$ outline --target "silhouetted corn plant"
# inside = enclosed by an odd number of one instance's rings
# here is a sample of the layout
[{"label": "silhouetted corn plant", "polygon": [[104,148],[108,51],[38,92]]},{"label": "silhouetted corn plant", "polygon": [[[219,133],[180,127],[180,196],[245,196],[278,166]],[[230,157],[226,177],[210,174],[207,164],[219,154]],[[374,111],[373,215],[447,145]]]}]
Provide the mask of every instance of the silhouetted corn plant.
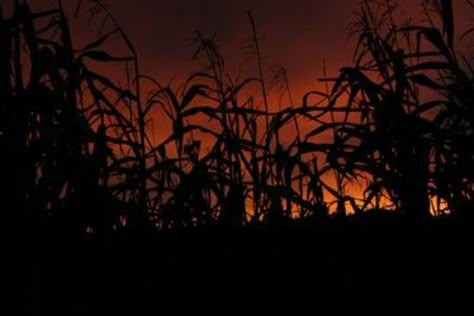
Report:
[{"label": "silhouetted corn plant", "polygon": [[[359,39],[353,66],[343,68],[338,78],[325,80],[327,91],[310,91],[304,97],[300,107],[293,103],[285,71],[276,74],[291,101],[287,107],[272,107],[255,22],[250,14],[252,52],[257,68],[257,76],[233,79],[226,71],[224,60],[214,39],[196,33],[196,58],[204,62],[204,68],[190,76],[180,89],[162,85],[139,72],[137,52],[106,7],[96,0],[77,2],[76,16],[86,4],[103,19],[103,27],[97,39],[81,49],[74,49],[68,23],[60,2],[58,9],[33,14],[27,5],[15,0],[14,16],[7,18],[0,16],[0,92],[1,99],[0,145],[9,150],[2,158],[2,192],[7,192],[8,204],[19,205],[18,223],[36,223],[54,218],[70,223],[76,230],[103,233],[124,226],[140,230],[151,220],[160,228],[187,227],[217,223],[230,227],[263,222],[279,226],[293,218],[325,217],[331,209],[341,215],[375,208],[394,207],[416,218],[428,216],[431,209],[441,214],[446,203],[448,211],[461,213],[472,205],[474,175],[470,167],[473,162],[473,71],[467,60],[456,54],[451,1],[433,1],[432,5],[443,25],[398,25],[394,2],[364,2],[356,28]],[[90,66],[91,62],[124,64],[128,70],[125,88]],[[168,120],[172,128],[162,141],[155,143],[148,127],[151,120]],[[123,41],[128,51],[127,56],[113,56],[102,49],[113,38]],[[156,87],[145,100],[141,98],[142,80],[151,81]],[[363,196],[353,195],[349,189],[355,183],[363,184]],[[313,126],[308,132],[299,127],[302,119]],[[163,112],[162,118],[151,116]]]},{"label": "silhouetted corn plant", "polygon": [[458,203],[471,203],[472,193],[472,177],[469,166],[473,158],[472,145],[468,145],[467,139],[472,139],[472,118],[470,102],[472,91],[472,72],[469,65],[461,66],[455,53],[454,44],[452,6],[450,1],[433,1],[443,25],[440,29],[434,25],[423,26],[395,25],[393,7],[383,5],[383,14],[378,13],[381,5],[376,2],[365,1],[358,23],[360,37],[354,66],[343,69],[339,78],[334,83],[332,97],[340,101],[342,94],[347,96],[347,109],[359,111],[359,122],[343,122],[337,127],[335,146],[330,150],[334,158],[331,164],[351,177],[370,176],[373,184],[368,187],[370,197],[377,195],[382,187],[388,191],[391,200],[395,202],[401,210],[412,216],[421,217],[428,215],[430,211],[429,196],[439,198],[448,202],[452,211],[463,209]]},{"label": "silhouetted corn plant", "polygon": [[121,226],[120,216],[130,216],[139,211],[141,198],[139,189],[144,173],[139,171],[139,160],[143,155],[144,139],[142,129],[137,132],[133,115],[138,112],[130,106],[139,103],[137,95],[128,88],[122,88],[87,65],[89,61],[104,63],[134,61],[133,57],[114,57],[99,47],[122,30],[117,28],[81,49],[74,49],[68,22],[60,2],[58,9],[35,13],[31,12],[30,7],[21,1],[15,1],[13,15],[8,18],[2,17],[0,21],[1,47],[1,92],[2,121],[0,127],[1,147],[7,149],[2,161],[2,190],[9,200],[8,205],[18,205],[18,225],[37,225],[59,219],[81,233],[86,231],[101,233]]},{"label": "silhouetted corn plant", "polygon": [[[258,222],[266,218],[290,218],[295,209],[306,215],[312,214],[314,208],[322,209],[322,196],[318,174],[320,170],[312,169],[314,158],[304,163],[299,147],[301,135],[293,135],[295,140],[289,144],[281,144],[278,135],[280,129],[290,124],[296,124],[298,113],[293,106],[273,113],[265,109],[259,110],[253,105],[254,98],[242,98],[243,90],[262,80],[250,78],[235,82],[226,74],[223,60],[214,41],[197,33],[198,48],[196,56],[205,60],[206,65],[203,70],[191,76],[178,96],[170,87],[162,87],[155,82],[157,88],[149,101],[149,105],[159,105],[172,122],[173,130],[171,135],[153,151],[158,154],[153,167],[155,174],[155,188],[157,212],[162,214],[163,226],[183,225],[188,226],[205,221],[219,221],[225,225],[240,226],[248,220]],[[194,133],[205,134],[211,150],[202,157],[194,151],[196,142]],[[166,153],[173,142],[177,157],[171,159]],[[303,197],[306,182],[313,188],[307,192],[308,201]],[[196,196],[200,197],[200,207],[195,208],[193,200]],[[264,121],[264,129],[260,129],[258,123]],[[309,108],[301,112],[305,113],[316,109]],[[285,210],[279,209],[285,201]],[[206,121],[212,124],[202,124]]]}]

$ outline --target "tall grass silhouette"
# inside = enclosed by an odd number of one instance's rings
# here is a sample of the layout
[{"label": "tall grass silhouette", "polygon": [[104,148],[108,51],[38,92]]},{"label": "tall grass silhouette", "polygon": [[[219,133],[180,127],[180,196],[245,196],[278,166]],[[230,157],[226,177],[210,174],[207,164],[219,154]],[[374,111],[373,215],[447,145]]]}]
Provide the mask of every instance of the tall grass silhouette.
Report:
[{"label": "tall grass silhouette", "polygon": [[[398,25],[395,21],[393,7],[366,1],[363,5],[356,31],[360,35],[354,65],[343,69],[340,76],[334,81],[333,98],[344,94],[348,96],[347,109],[359,111],[359,119],[336,127],[334,153],[334,167],[343,169],[346,176],[357,178],[362,174],[369,174],[373,183],[366,190],[369,197],[378,195],[383,187],[399,210],[411,216],[420,217],[428,216],[430,212],[430,196],[436,201],[435,213],[446,211],[461,213],[472,207],[472,178],[468,170],[473,158],[470,143],[472,139],[472,123],[468,96],[472,90],[472,70],[469,59],[458,55],[455,45],[452,5],[450,1],[433,2],[432,8],[436,15],[440,25]],[[443,210],[440,206],[441,201],[445,201],[447,208]]]},{"label": "tall grass silhouette", "polygon": [[13,16],[1,19],[2,48],[1,95],[2,104],[1,145],[7,152],[2,158],[2,191],[6,199],[5,205],[17,206],[11,213],[19,227],[40,225],[49,222],[56,222],[79,231],[93,230],[99,232],[120,225],[120,217],[137,218],[147,218],[145,205],[146,193],[143,188],[146,179],[143,177],[145,133],[143,129],[139,99],[131,80],[129,87],[121,87],[89,66],[90,62],[109,63],[132,63],[137,61],[133,50],[130,56],[113,56],[100,48],[112,36],[121,36],[126,39],[119,27],[80,49],[73,47],[68,21],[61,6],[56,9],[40,12],[32,12],[27,4],[15,0]]},{"label": "tall grass silhouette", "polygon": [[[162,228],[217,223],[233,226],[263,222],[282,222],[294,217],[305,218],[327,214],[333,200],[339,213],[346,214],[347,201],[355,212],[380,207],[380,200],[390,201],[399,212],[415,217],[427,217],[432,209],[438,216],[444,212],[464,213],[472,206],[473,178],[469,166],[473,163],[472,140],[472,72],[469,61],[456,53],[451,2],[433,2],[432,25],[398,25],[393,5],[365,1],[354,28],[359,39],[352,66],[343,68],[338,78],[322,80],[331,83],[330,92],[312,91],[305,96],[300,106],[292,105],[277,111],[270,110],[267,86],[255,22],[250,14],[251,47],[259,73],[255,78],[233,79],[225,72],[224,60],[214,40],[198,32],[196,57],[206,61],[206,69],[192,74],[178,91],[139,73],[137,55],[130,41],[103,4],[97,1],[88,2],[112,27],[96,40],[81,49],[74,48],[67,19],[62,8],[33,14],[27,4],[15,0],[13,16],[2,18],[2,55],[1,89],[3,114],[1,129],[2,147],[10,150],[3,157],[2,187],[9,205],[18,205],[21,212],[14,213],[20,223],[39,223],[50,218],[59,219],[81,230],[97,230],[153,224]],[[126,64],[132,71],[126,87],[121,87],[89,66],[89,61]],[[172,133],[159,145],[150,141],[153,131],[147,130],[147,121],[171,120]],[[129,51],[129,56],[115,56],[102,49],[113,36],[122,39]],[[363,197],[350,196],[344,188],[350,182],[367,183]],[[140,97],[142,80],[152,81],[157,88],[146,98]],[[298,127],[303,118],[316,126],[306,133]],[[293,138],[282,143],[281,132],[291,126]],[[336,185],[329,185],[326,180],[329,173],[335,173]],[[211,150],[203,153],[203,134]],[[152,117],[158,107],[166,117]],[[332,132],[332,141],[319,136]],[[76,15],[85,4],[81,1],[77,6]]]},{"label": "tall grass silhouette", "polygon": [[[295,313],[304,306],[317,310],[327,307],[337,312],[365,311],[364,306],[385,311],[387,306],[420,307],[437,311],[437,304],[471,300],[464,286],[473,280],[472,230],[474,171],[474,97],[472,60],[458,52],[452,1],[426,1],[426,24],[414,25],[400,20],[399,10],[392,1],[363,1],[353,30],[358,39],[353,64],[342,68],[337,76],[320,79],[327,91],[311,90],[299,102],[292,99],[285,70],[276,75],[291,102],[284,107],[273,106],[257,24],[249,12],[249,48],[257,75],[237,78],[230,76],[215,39],[196,31],[194,57],[204,64],[177,89],[142,73],[135,47],[104,4],[97,0],[76,2],[75,15],[87,14],[102,26],[97,38],[83,47],[76,47],[61,0],[52,10],[33,12],[26,1],[15,0],[11,16],[4,14],[0,5],[0,155],[0,187],[6,225],[13,223],[23,301],[22,312],[29,315],[102,314],[149,314],[171,307],[173,315],[182,309],[212,306],[224,314],[231,307],[246,313],[247,300],[262,307],[262,314],[272,311]],[[108,67],[121,65],[125,70],[120,82],[104,74]],[[122,41],[127,53],[116,54],[107,49],[111,40]],[[166,135],[158,135],[152,123],[172,126]],[[360,196],[350,191],[354,184],[364,188]],[[465,30],[464,41],[472,35],[472,30]]]}]

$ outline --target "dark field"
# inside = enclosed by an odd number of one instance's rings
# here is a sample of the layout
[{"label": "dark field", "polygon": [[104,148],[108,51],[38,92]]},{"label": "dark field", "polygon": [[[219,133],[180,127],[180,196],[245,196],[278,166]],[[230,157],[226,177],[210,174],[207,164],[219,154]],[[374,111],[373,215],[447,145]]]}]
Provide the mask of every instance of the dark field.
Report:
[{"label": "dark field", "polygon": [[339,219],[333,218],[317,222],[298,222],[279,227],[250,227],[243,229],[230,229],[207,227],[158,233],[140,233],[135,236],[116,234],[99,238],[93,235],[81,240],[75,240],[51,229],[35,242],[35,250],[25,262],[22,278],[29,292],[22,302],[22,309],[25,315],[158,315],[199,314],[246,315],[250,314],[273,315],[279,314],[294,315],[340,314],[345,315],[433,315],[441,312],[450,315],[468,315],[473,312],[472,300],[474,275],[474,264],[472,219],[445,218],[414,223],[393,214],[370,214],[359,218]]},{"label": "dark field", "polygon": [[[351,66],[342,67],[336,77],[326,76],[318,82],[326,89],[310,91],[300,100],[293,100],[286,71],[282,68],[275,78],[279,91],[271,90],[257,22],[249,11],[249,50],[254,72],[235,78],[229,74],[215,38],[196,31],[194,58],[204,65],[177,88],[143,74],[135,47],[101,0],[75,1],[73,16],[68,16],[60,0],[55,7],[33,13],[25,1],[10,1],[5,15],[0,4],[0,188],[3,220],[14,248],[13,262],[13,292],[19,315],[167,315],[195,314],[250,315],[303,314],[412,315],[471,315],[474,290],[474,60],[462,42],[471,40],[474,29],[467,29],[461,38],[456,38],[452,0],[424,1],[424,22],[419,25],[405,20],[393,1],[363,1],[350,32],[359,39]],[[69,22],[85,16],[88,23],[100,25],[96,38],[84,47],[76,47]],[[109,41],[120,41],[126,52],[109,52]],[[105,75],[109,70],[124,69],[121,79]],[[274,92],[286,97],[288,103],[273,104]]]}]

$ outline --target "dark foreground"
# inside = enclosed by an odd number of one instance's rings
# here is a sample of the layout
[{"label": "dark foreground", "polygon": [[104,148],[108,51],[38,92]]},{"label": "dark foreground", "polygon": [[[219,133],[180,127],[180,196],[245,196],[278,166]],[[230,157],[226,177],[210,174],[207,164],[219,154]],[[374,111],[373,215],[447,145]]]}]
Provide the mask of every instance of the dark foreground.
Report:
[{"label": "dark foreground", "polygon": [[22,249],[18,248],[21,271],[18,276],[22,294],[21,315],[204,315],[209,314],[232,315],[330,315],[334,314],[381,315],[430,315],[441,312],[447,315],[474,315],[474,234],[472,220],[455,218],[433,219],[416,224],[395,215],[372,215],[361,218],[331,219],[314,222],[299,222],[277,227],[251,227],[243,229],[204,228],[156,233],[123,233],[100,237],[91,233],[87,238],[73,237],[64,231],[51,228]]}]

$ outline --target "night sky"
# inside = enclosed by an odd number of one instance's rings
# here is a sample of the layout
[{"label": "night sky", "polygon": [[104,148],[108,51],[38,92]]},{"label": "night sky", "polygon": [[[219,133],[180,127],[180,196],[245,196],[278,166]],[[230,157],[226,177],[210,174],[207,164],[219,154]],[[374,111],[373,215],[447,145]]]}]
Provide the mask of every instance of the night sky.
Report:
[{"label": "night sky", "polygon": [[[297,97],[314,88],[317,80],[323,76],[322,67],[324,58],[327,63],[329,74],[335,74],[340,67],[349,64],[355,45],[355,38],[349,35],[349,30],[360,2],[356,0],[335,0],[327,1],[305,0],[247,0],[233,1],[211,0],[162,0],[158,1],[138,0],[114,0],[108,2],[110,10],[131,39],[140,55],[141,69],[143,73],[150,75],[162,83],[166,83],[173,78],[179,83],[191,72],[198,69],[201,64],[191,59],[194,51],[192,40],[197,29],[205,35],[210,35],[217,31],[217,40],[230,72],[236,71],[237,67],[246,57],[244,47],[250,34],[250,24],[245,11],[250,10],[255,18],[265,60],[266,69],[271,77],[272,68],[285,67],[293,90]],[[79,19],[74,33],[76,42],[87,41],[94,37],[94,26],[84,27],[84,19]],[[420,0],[403,0],[399,2],[413,19],[421,19]],[[456,33],[461,34],[470,17],[463,14],[466,5],[464,1],[459,0],[455,8],[456,14],[461,22]],[[33,0],[29,2],[36,8],[46,8],[54,5],[56,0]],[[72,15],[76,1],[63,1]]]}]

